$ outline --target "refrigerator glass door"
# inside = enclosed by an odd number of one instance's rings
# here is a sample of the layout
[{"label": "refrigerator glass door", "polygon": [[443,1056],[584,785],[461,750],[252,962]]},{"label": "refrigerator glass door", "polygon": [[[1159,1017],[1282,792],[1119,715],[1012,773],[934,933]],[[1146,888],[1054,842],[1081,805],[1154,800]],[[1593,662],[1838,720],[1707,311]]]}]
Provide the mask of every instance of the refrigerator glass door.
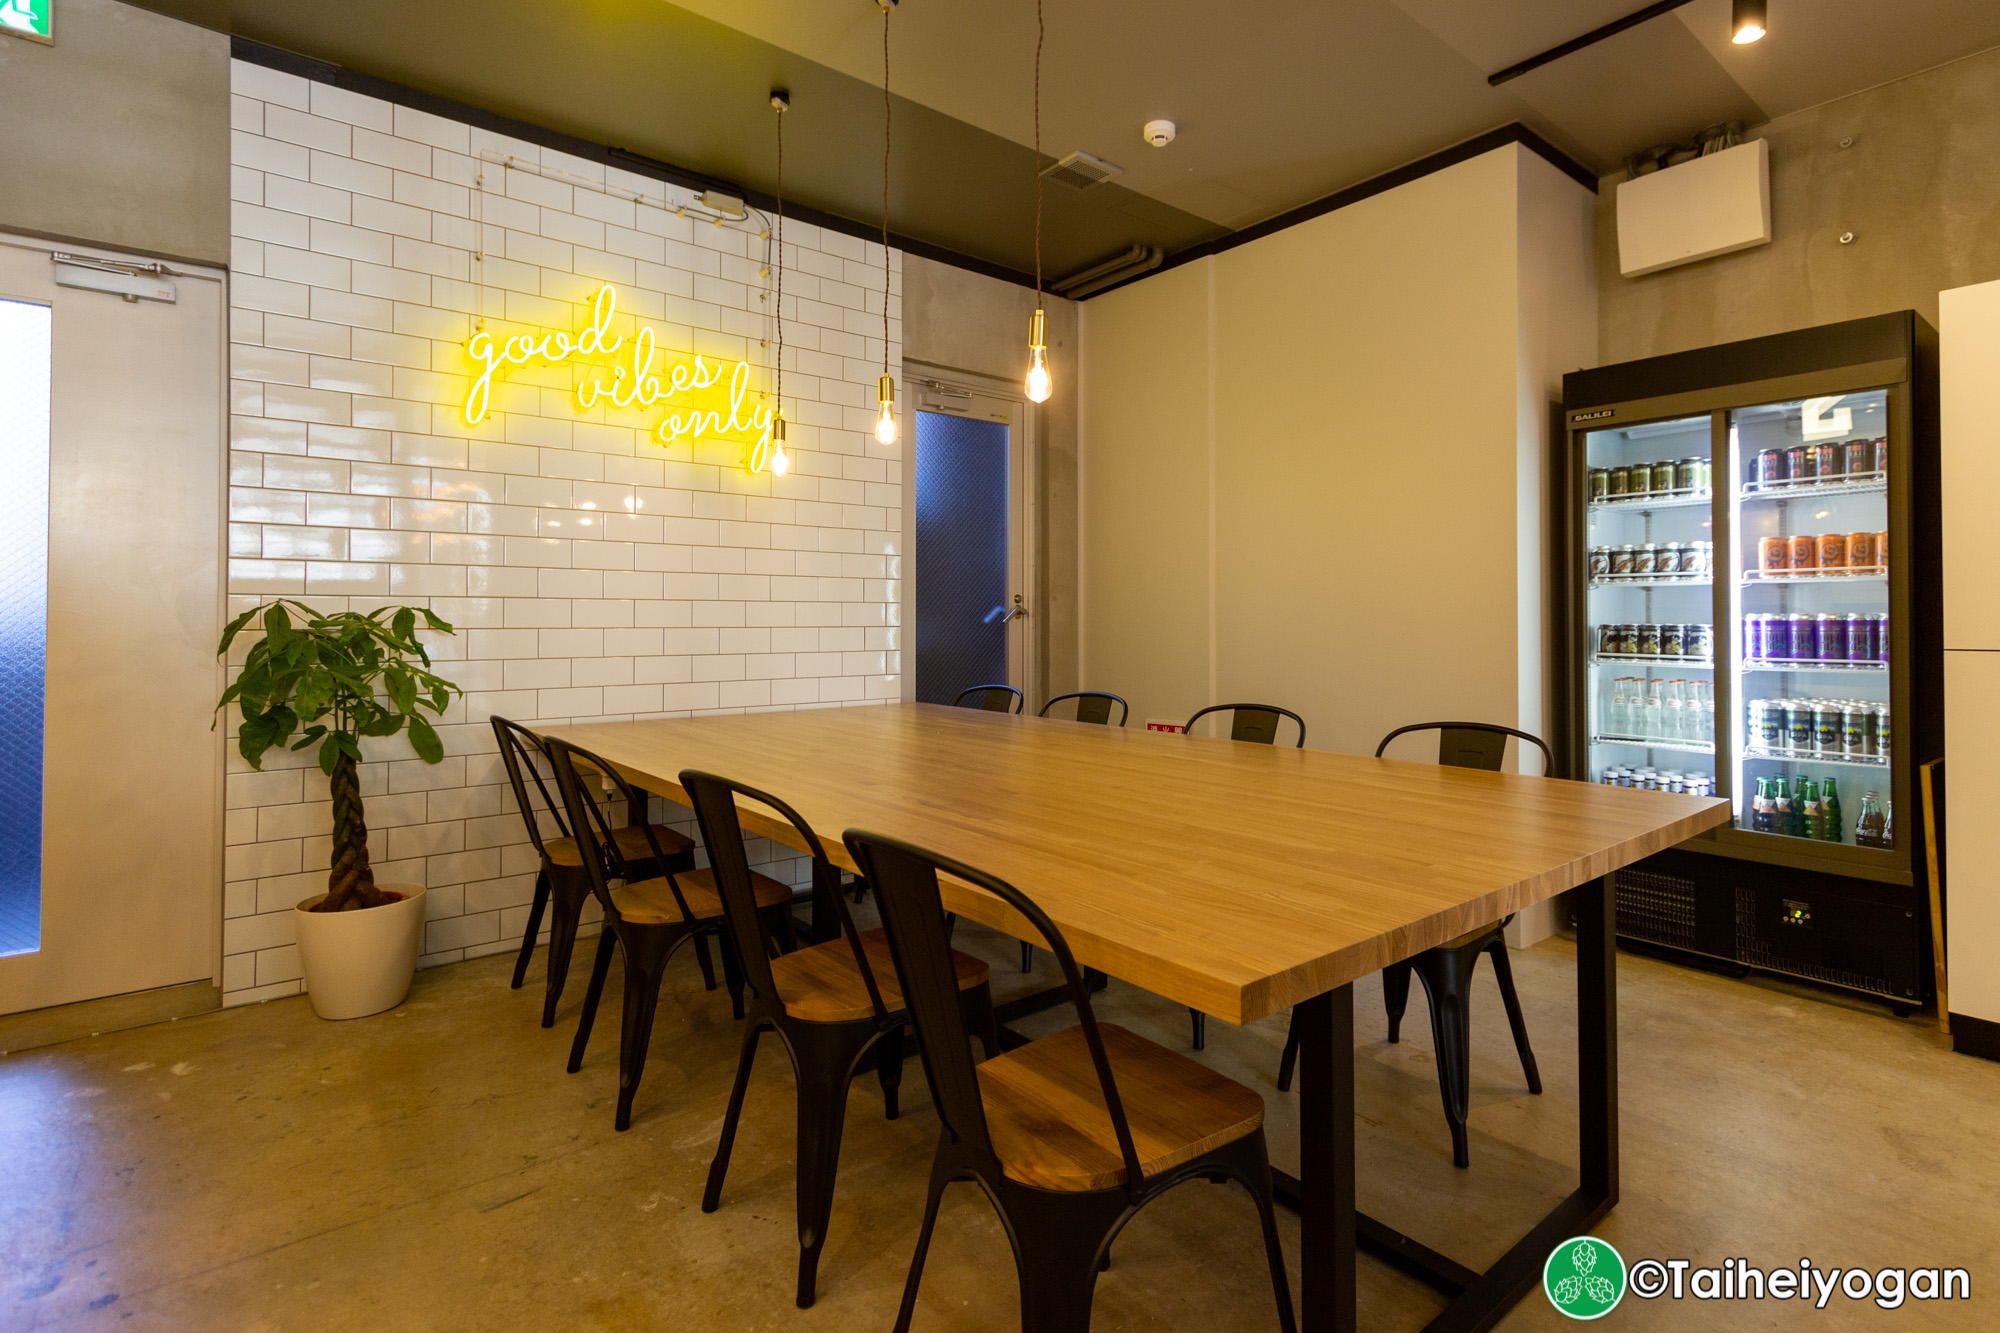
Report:
[{"label": "refrigerator glass door", "polygon": [[1750,833],[1863,847],[1892,847],[1891,607],[1887,574],[1889,509],[1889,403],[1887,390],[1870,391],[1739,409],[1729,413],[1732,551],[1724,562],[1730,589],[1729,657],[1735,826]]},{"label": "refrigerator glass door", "polygon": [[1585,557],[1588,748],[1588,780],[1695,794],[1715,795],[1715,724],[1713,590],[1713,416],[1703,415],[1604,429],[1586,434]]}]

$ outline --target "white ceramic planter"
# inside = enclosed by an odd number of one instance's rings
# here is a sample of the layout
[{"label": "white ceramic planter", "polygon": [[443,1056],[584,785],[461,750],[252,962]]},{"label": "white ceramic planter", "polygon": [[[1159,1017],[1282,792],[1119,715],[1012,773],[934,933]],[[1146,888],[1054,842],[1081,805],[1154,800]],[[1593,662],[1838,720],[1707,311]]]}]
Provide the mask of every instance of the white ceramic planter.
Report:
[{"label": "white ceramic planter", "polygon": [[425,926],[425,890],[422,885],[384,882],[376,887],[405,894],[403,900],[378,907],[332,913],[308,911],[325,897],[324,893],[300,902],[294,909],[295,928],[307,990],[315,1013],[324,1020],[358,1018],[394,1008],[405,999],[412,980]]}]

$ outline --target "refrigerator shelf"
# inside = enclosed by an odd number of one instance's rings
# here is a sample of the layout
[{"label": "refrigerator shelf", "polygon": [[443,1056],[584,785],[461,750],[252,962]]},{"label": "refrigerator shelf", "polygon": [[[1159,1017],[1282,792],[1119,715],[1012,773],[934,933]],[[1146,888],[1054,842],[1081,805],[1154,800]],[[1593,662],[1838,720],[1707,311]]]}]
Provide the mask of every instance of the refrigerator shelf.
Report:
[{"label": "refrigerator shelf", "polygon": [[1590,587],[1712,586],[1712,574],[1661,575],[1657,574],[1634,575],[1607,574],[1591,576]]},{"label": "refrigerator shelf", "polygon": [[1824,584],[1828,585],[1880,581],[1887,578],[1887,569],[1881,565],[1853,569],[1818,571],[1807,573],[1767,574],[1757,571],[1744,571],[1740,585],[1747,587],[1765,584]]},{"label": "refrigerator shelf", "polygon": [[1714,756],[1714,743],[1674,739],[1599,734],[1592,738],[1592,744],[1626,746]]},{"label": "refrigerator shelf", "polygon": [[1665,492],[1623,496],[1611,499],[1590,501],[1590,510],[1631,511],[1643,511],[1668,508],[1709,507],[1713,499],[1712,493],[1686,492]]},{"label": "refrigerator shelf", "polygon": [[1814,751],[1757,747],[1746,747],[1742,757],[1747,760],[1761,760],[1788,763],[1827,765],[1885,770],[1891,766],[1892,755],[1868,755],[1858,756],[1821,754]]},{"label": "refrigerator shelf", "polygon": [[1607,653],[1596,653],[1591,656],[1592,663],[1623,665],[1632,664],[1686,666],[1712,669],[1715,664],[1712,657],[1678,656]]},{"label": "refrigerator shelf", "polygon": [[1886,472],[1848,474],[1840,481],[1805,480],[1762,483],[1745,481],[1740,492],[1742,499],[1787,499],[1805,496],[1818,497],[1848,494],[1865,494],[1886,491]]},{"label": "refrigerator shelf", "polygon": [[1889,670],[1889,663],[1874,661],[1829,662],[1771,659],[1745,659],[1742,665],[1745,671],[1799,672],[1885,673]]}]

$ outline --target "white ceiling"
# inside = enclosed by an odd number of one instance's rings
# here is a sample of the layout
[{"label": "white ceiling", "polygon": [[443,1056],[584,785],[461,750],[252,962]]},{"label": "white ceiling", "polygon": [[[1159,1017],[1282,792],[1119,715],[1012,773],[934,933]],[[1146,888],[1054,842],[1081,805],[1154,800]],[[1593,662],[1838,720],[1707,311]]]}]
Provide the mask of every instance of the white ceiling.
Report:
[{"label": "white ceiling", "polygon": [[[1992,0],[1770,0],[1770,36],[1741,48],[1728,39],[1730,0],[1703,0],[1495,89],[1485,76],[1636,9],[1640,0],[1148,0],[1047,0],[1042,80],[1042,150],[1053,157],[1081,148],[1125,167],[1121,185],[1213,222],[1238,229],[1511,121],[1523,122],[1596,171],[1609,171],[1634,152],[1730,118],[1757,123],[2000,45],[2000,4]],[[1034,0],[903,0],[892,22],[892,86],[898,94],[1020,145],[1033,142]],[[674,4],[853,77],[880,84],[883,20],[874,0],[674,0]],[[1157,116],[1177,122],[1179,138],[1157,151],[1140,141],[1139,126]]]}]

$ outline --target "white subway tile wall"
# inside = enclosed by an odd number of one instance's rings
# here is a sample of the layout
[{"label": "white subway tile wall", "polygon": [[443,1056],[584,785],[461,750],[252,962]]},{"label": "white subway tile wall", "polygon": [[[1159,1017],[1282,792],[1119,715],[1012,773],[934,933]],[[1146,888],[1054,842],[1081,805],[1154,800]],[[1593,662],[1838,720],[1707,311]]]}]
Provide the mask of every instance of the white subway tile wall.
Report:
[{"label": "white subway tile wall", "polygon": [[[429,895],[425,966],[518,947],[538,869],[487,725],[494,713],[532,724],[887,702],[900,697],[900,454],[872,440],[874,385],[883,363],[882,247],[794,221],[784,226],[785,401],[792,467],[784,477],[748,474],[732,441],[657,442],[653,414],[575,408],[569,367],[517,367],[495,379],[490,416],[468,428],[461,411],[474,367],[463,347],[474,331],[581,330],[602,284],[618,285],[622,328],[651,327],[662,355],[750,361],[755,391],[766,390],[774,344],[762,224],[718,226],[674,210],[692,196],[659,182],[256,65],[233,63],[230,592],[232,615],[280,595],[326,610],[427,604],[458,631],[428,638],[441,672],[466,690],[440,725],[447,757],[435,767],[414,759],[402,739],[374,745],[361,773],[378,878],[423,882]],[[225,1004],[296,994],[302,985],[290,911],[324,886],[331,841],[326,782],[308,756],[275,753],[255,772],[231,748],[226,783]],[[887,362],[901,365],[900,252],[891,251]],[[804,864],[766,843],[754,858],[803,884]],[[684,811],[655,801],[655,813],[692,831]]]}]

